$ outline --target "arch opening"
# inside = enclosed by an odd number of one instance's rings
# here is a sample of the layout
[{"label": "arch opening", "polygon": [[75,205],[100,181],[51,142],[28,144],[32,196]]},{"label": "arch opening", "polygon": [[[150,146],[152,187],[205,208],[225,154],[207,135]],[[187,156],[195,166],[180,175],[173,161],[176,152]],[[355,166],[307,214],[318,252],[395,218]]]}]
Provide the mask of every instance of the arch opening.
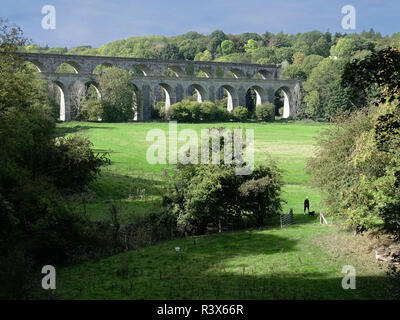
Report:
[{"label": "arch opening", "polygon": [[176,95],[174,89],[169,85],[165,83],[160,83],[152,88],[150,92],[150,97],[151,119],[164,119],[168,118],[168,112],[171,106],[176,103]]},{"label": "arch opening", "polygon": [[290,113],[290,89],[287,87],[281,87],[276,91],[274,96],[275,114],[278,117],[285,119],[289,118],[291,114]]},{"label": "arch opening", "polygon": [[48,95],[49,95],[52,108],[52,113],[54,117],[62,121],[65,121],[69,119],[69,115],[66,114],[66,109],[65,90],[63,84],[57,81],[50,81],[46,84],[48,84]]},{"label": "arch opening", "polygon": [[217,90],[217,94],[218,100],[222,100],[225,105],[225,100],[226,102],[226,107],[228,112],[232,112],[233,110],[237,105],[236,91],[235,90],[232,86],[228,85],[223,85]]},{"label": "arch opening", "polygon": [[140,76],[138,77],[145,76],[149,76],[151,72],[150,68],[149,68],[145,65],[139,64],[141,65],[135,65],[130,69],[130,73],[134,76]]},{"label": "arch opening", "polygon": [[162,72],[162,76],[173,77],[181,77],[185,76],[185,72],[178,66],[169,66]]},{"label": "arch opening", "polygon": [[77,63],[68,61],[62,63],[57,67],[55,72],[58,73],[74,73],[76,74],[80,72],[81,68]]},{"label": "arch opening", "polygon": [[155,103],[164,100],[164,104],[165,112],[169,111],[170,106],[176,103],[176,98],[173,90],[171,86],[165,83],[160,83],[159,86],[161,90],[155,90]]},{"label": "arch opening", "polygon": [[98,83],[94,81],[89,81],[85,83],[86,91],[86,97],[90,99],[96,99],[101,100],[101,94],[100,87]]},{"label": "arch opening", "polygon": [[142,120],[142,102],[143,100],[141,91],[139,90],[137,86],[133,84],[132,101],[133,121],[137,121]]},{"label": "arch opening", "polygon": [[260,69],[262,70],[258,70],[252,77],[254,79],[258,79],[263,80],[267,79],[272,78],[273,74],[274,73],[267,71],[269,70]]},{"label": "arch opening", "polygon": [[204,68],[200,68],[198,72],[196,73],[196,77],[203,78],[211,78],[213,76],[213,72],[211,68],[203,67]]},{"label": "arch opening", "polygon": [[236,75],[231,71],[227,71],[224,75],[223,77],[225,78],[232,79],[238,79],[237,75]]},{"label": "arch opening", "polygon": [[256,106],[261,105],[264,101],[263,102],[264,91],[261,87],[257,86],[252,86],[247,90],[246,95],[246,106],[249,111],[249,112],[254,113],[256,110]]},{"label": "arch opening", "polygon": [[232,77],[236,79],[242,78],[244,77],[244,73],[239,69],[233,68],[229,70],[226,74],[227,76]]},{"label": "arch opening", "polygon": [[24,65],[30,70],[34,72],[43,72],[44,67],[43,66],[40,62],[33,60],[28,60],[24,62]]},{"label": "arch opening", "polygon": [[106,62],[103,63],[99,64],[93,69],[93,73],[95,74],[99,74],[100,75],[104,73],[107,68],[115,67],[110,63]]},{"label": "arch opening", "polygon": [[206,99],[206,92],[204,88],[201,85],[197,84],[191,84],[193,85],[189,86],[189,92],[191,92],[193,99],[194,100],[200,103],[204,102]]}]

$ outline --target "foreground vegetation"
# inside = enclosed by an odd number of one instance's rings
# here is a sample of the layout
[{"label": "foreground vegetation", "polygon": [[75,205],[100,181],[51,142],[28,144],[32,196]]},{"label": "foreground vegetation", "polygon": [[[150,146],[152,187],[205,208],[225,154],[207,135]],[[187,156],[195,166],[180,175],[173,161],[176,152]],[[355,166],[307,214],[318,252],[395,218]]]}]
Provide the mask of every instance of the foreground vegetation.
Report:
[{"label": "foreground vegetation", "polygon": [[[274,158],[283,172],[284,183],[282,196],[286,201],[283,211],[288,212],[290,208],[294,209],[296,226],[280,229],[278,219],[271,220],[273,227],[185,238],[168,241],[96,261],[60,269],[58,275],[58,287],[55,297],[78,299],[246,299],[373,299],[387,298],[385,270],[374,261],[374,249],[381,242],[368,237],[355,237],[336,226],[320,226],[318,219],[303,215],[303,202],[306,195],[310,196],[312,209],[318,212],[323,209],[320,193],[309,186],[309,176],[305,171],[307,160],[314,152],[315,136],[329,126],[323,124],[300,122],[279,122],[266,124],[250,123],[240,124],[241,128],[255,129],[256,163],[261,163],[268,158]],[[111,199],[121,201],[121,220],[125,223],[142,218],[160,207],[161,197],[154,185],[162,182],[162,166],[149,166],[145,159],[147,145],[143,143],[147,131],[153,127],[155,123],[125,124],[78,123],[71,122],[58,125],[59,132],[81,132],[88,136],[98,150],[109,150],[112,163],[90,187],[97,192],[97,200],[87,203],[88,215],[95,220],[105,219]],[[343,290],[341,286],[343,265],[354,265],[357,271],[357,290]],[[199,132],[201,128],[212,128],[216,124],[179,124],[178,129],[193,128]],[[135,199],[136,189],[147,189],[144,197]],[[168,132],[168,123],[156,123],[158,127]],[[217,126],[238,127],[233,123],[222,123]],[[175,253],[175,247],[181,247],[179,253]],[[133,162],[138,171],[131,170]]]}]

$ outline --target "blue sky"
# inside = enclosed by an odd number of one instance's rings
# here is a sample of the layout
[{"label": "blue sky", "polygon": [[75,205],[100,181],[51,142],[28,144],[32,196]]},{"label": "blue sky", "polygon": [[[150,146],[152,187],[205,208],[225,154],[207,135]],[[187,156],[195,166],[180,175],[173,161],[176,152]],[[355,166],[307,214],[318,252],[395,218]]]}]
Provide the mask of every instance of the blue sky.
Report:
[{"label": "blue sky", "polygon": [[[91,45],[95,47],[113,41],[139,35],[176,35],[192,31],[208,34],[217,28],[227,33],[257,32],[262,33],[267,30],[275,33],[281,31],[293,33],[315,30],[337,32],[346,32],[340,24],[343,17],[341,10],[344,5],[353,5],[356,9],[356,32],[373,28],[385,35],[400,32],[400,1],[396,0],[287,0],[169,0],[75,0],[1,0],[0,16],[22,27],[26,36],[38,45],[60,46],[69,48],[80,45]],[[41,22],[44,15],[41,12],[43,5],[53,5],[56,9],[56,30],[42,30]]]}]

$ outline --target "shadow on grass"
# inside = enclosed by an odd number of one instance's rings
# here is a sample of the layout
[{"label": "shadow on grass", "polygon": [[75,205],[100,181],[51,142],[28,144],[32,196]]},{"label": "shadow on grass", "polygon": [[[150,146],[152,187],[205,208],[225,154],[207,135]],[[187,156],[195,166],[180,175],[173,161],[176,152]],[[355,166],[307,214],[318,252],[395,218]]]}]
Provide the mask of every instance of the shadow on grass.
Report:
[{"label": "shadow on grass", "polygon": [[[58,290],[60,298],[75,299],[166,299],[174,300],[189,299],[345,299],[384,299],[389,297],[385,289],[387,279],[383,276],[356,276],[356,290],[344,290],[342,286],[341,266],[337,266],[337,272],[328,272],[325,268],[320,270],[309,261],[298,262],[288,261],[288,256],[300,250],[296,248],[297,240],[265,233],[236,232],[229,234],[208,236],[169,242],[141,250],[128,252],[102,260],[68,268],[61,272]],[[182,248],[177,254],[174,248],[177,244]]]},{"label": "shadow on grass", "polygon": [[89,124],[80,124],[68,127],[61,126],[57,126],[55,130],[55,136],[62,136],[67,134],[74,133],[91,129],[102,129],[111,130],[115,128],[111,127],[101,126],[96,126],[95,123],[93,125]]},{"label": "shadow on grass", "polygon": [[104,170],[96,180],[90,184],[89,188],[95,192],[98,197],[104,200],[118,200],[125,199],[134,194],[141,192],[147,196],[160,196],[159,188],[166,184],[164,182],[157,179],[157,175],[150,175],[141,177],[137,176],[119,174],[114,172]]}]

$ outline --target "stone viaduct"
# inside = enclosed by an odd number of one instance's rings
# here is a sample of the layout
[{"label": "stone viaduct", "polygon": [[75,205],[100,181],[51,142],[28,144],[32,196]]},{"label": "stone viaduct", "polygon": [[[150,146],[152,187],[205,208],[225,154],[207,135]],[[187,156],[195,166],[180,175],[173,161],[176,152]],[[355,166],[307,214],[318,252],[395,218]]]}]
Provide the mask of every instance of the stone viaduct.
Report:
[{"label": "stone viaduct", "polygon": [[[280,66],[251,64],[196,61],[182,61],[147,59],[95,56],[28,53],[19,53],[21,58],[34,64],[41,73],[44,79],[55,84],[60,89],[60,119],[66,121],[71,119],[71,111],[72,87],[77,80],[86,85],[91,84],[96,88],[99,96],[101,96],[101,89],[98,85],[99,74],[93,73],[98,65],[113,66],[132,72],[132,83],[136,86],[135,90],[142,96],[141,103],[135,116],[135,120],[151,120],[151,110],[152,96],[160,97],[160,90],[164,92],[166,107],[192,95],[193,91],[197,92],[197,98],[199,102],[207,100],[214,101],[221,97],[222,89],[226,90],[228,98],[228,111],[232,111],[236,106],[246,106],[246,94],[251,88],[256,94],[256,105],[269,101],[273,102],[275,94],[280,88],[284,94],[284,106],[283,117],[288,118],[296,114],[300,101],[300,82],[296,80],[281,80],[282,69]],[[65,62],[74,68],[74,73],[56,73],[57,68]],[[201,70],[204,77],[195,77]]]}]

